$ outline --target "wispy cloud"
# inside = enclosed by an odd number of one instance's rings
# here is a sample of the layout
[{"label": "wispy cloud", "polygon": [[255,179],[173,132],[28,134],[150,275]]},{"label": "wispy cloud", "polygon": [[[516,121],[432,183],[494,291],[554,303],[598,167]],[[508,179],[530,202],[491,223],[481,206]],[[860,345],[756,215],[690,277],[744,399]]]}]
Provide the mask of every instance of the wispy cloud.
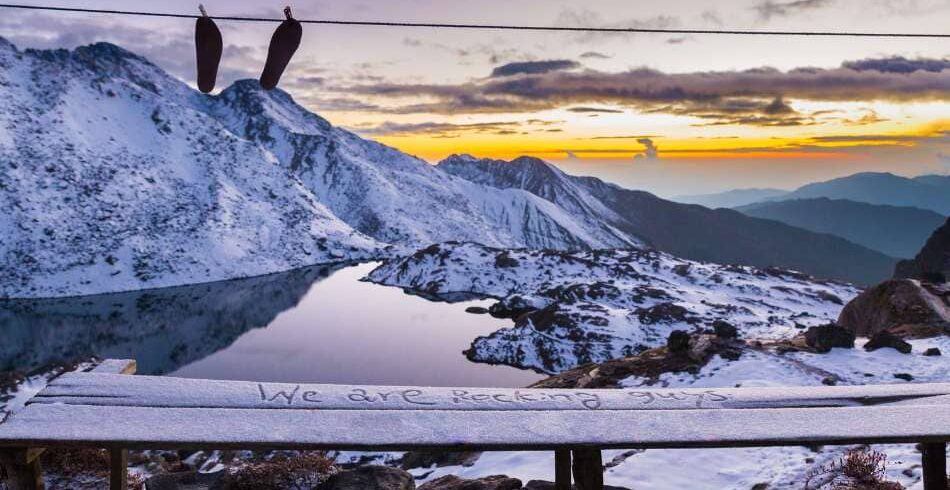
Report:
[{"label": "wispy cloud", "polygon": [[833,0],[803,0],[781,1],[766,0],[752,7],[762,20],[769,20],[775,17],[785,17],[807,11],[823,8],[831,4]]}]

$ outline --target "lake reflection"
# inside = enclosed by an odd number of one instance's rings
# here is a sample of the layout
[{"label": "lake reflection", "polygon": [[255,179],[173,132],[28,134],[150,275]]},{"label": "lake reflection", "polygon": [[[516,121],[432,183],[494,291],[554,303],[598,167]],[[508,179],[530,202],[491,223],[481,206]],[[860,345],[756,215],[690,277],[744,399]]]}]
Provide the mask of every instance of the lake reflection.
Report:
[{"label": "lake reflection", "polygon": [[358,281],[376,265],[363,264],[344,267],[314,267],[256,278],[158,290],[62,299],[0,301],[0,370],[29,370],[55,360],[83,357],[132,357],[138,360],[140,374],[169,374],[175,376],[268,381],[452,386],[524,386],[540,378],[537,374],[504,366],[470,363],[461,352],[477,337],[509,325],[507,321],[463,312],[468,305],[488,305],[490,301],[472,301],[452,304],[432,302],[396,289]]}]

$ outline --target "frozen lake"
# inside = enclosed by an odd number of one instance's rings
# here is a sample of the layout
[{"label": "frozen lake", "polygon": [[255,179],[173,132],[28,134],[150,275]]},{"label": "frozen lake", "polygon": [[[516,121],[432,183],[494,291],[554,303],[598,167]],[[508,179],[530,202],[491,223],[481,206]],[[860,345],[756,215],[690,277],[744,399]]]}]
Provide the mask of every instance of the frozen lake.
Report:
[{"label": "frozen lake", "polygon": [[494,366],[469,362],[462,352],[477,337],[510,325],[510,321],[464,312],[469,305],[489,306],[490,301],[478,300],[450,304],[430,301],[397,289],[358,281],[377,265],[369,263],[342,267],[313,267],[290,272],[241,280],[165,289],[64,299],[0,301],[0,370],[31,370],[53,361],[88,356],[137,358],[140,374],[165,374],[177,376],[262,381],[401,385],[520,387],[542,378],[539,374],[506,366]]}]

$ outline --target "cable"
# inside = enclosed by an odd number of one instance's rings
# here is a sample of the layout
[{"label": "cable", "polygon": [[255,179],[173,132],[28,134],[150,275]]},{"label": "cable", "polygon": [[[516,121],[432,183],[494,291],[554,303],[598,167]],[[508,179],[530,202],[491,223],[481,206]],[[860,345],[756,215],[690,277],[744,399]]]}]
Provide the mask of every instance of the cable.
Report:
[{"label": "cable", "polygon": [[[463,29],[576,32],[689,34],[783,36],[816,36],[861,37],[914,38],[950,38],[950,34],[922,33],[864,32],[826,31],[784,31],[697,29],[584,27],[521,25],[437,23],[381,21],[366,21],[319,19],[297,19],[300,23],[313,24],[393,27],[409,27]],[[121,15],[195,19],[199,15],[137,11],[94,9],[66,7],[7,4],[0,4],[0,8],[26,9],[33,10]],[[216,20],[254,22],[282,22],[284,18],[271,18],[228,16],[212,16]]]}]

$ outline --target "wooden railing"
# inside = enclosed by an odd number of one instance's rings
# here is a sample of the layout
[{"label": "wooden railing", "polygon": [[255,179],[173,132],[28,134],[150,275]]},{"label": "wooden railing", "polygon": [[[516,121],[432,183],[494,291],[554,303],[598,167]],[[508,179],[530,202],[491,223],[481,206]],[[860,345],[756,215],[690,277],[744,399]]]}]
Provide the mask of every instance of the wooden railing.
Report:
[{"label": "wooden railing", "polygon": [[52,382],[0,428],[0,451],[12,490],[41,489],[41,471],[38,456],[44,447],[71,446],[108,448],[112,453],[112,489],[125,489],[126,450],[151,448],[184,449],[190,448],[502,451],[551,450],[557,489],[568,490],[572,481],[581,490],[600,490],[603,485],[602,448],[694,448],[876,443],[923,443],[923,471],[926,490],[947,490],[946,443],[950,438],[950,384],[919,384],[776,388],[646,389],[589,390],[395,387],[283,384],[124,375],[134,370],[133,362],[112,360],[90,372],[65,374]]}]

